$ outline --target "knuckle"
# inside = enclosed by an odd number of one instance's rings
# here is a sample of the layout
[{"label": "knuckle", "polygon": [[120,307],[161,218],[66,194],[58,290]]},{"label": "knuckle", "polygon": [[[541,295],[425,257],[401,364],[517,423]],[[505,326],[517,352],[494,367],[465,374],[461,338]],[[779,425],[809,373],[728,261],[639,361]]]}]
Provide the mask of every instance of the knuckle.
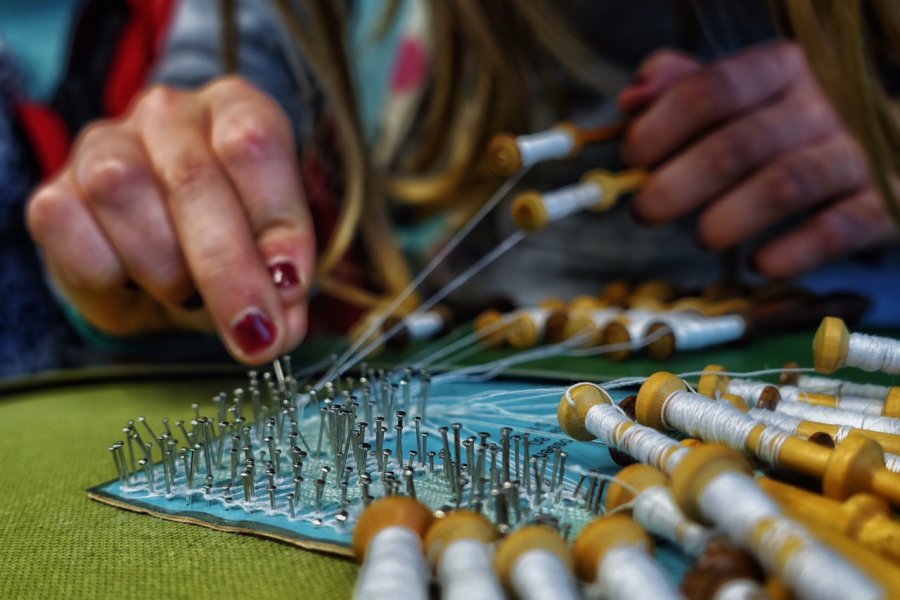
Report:
[{"label": "knuckle", "polygon": [[127,202],[130,195],[128,191],[135,183],[143,177],[143,170],[141,166],[122,156],[104,153],[95,157],[78,170],[79,182],[85,191],[89,202],[106,205],[116,205],[123,202]]},{"label": "knuckle", "polygon": [[31,196],[26,207],[26,224],[32,236],[38,243],[42,243],[49,234],[66,221],[66,204],[71,201],[70,197],[59,190],[51,184],[43,187]]},{"label": "knuckle", "polygon": [[161,85],[156,85],[146,91],[137,104],[135,111],[151,119],[163,117],[179,109],[185,93],[169,86]]},{"label": "knuckle", "polygon": [[782,213],[792,210],[814,194],[814,187],[811,183],[811,177],[807,168],[798,160],[783,160],[768,170],[763,181],[761,203],[772,212]]},{"label": "knuckle", "polygon": [[742,174],[754,165],[756,157],[754,140],[752,135],[742,127],[717,138],[706,153],[705,161],[708,172],[717,178],[730,180]]},{"label": "knuckle", "polygon": [[258,95],[257,89],[243,77],[236,75],[227,75],[217,79],[209,84],[206,89],[213,94],[220,94],[226,97],[241,97],[249,94]]},{"label": "knuckle", "polygon": [[242,113],[216,125],[216,132],[213,139],[213,147],[216,153],[226,164],[237,165],[247,161],[258,161],[269,157],[276,152],[280,144],[280,137],[283,130],[271,119],[258,114],[252,114]]},{"label": "knuckle", "polygon": [[218,168],[213,159],[194,149],[186,149],[180,151],[172,162],[163,169],[161,175],[170,192],[174,194],[190,194],[200,189],[215,177]]}]

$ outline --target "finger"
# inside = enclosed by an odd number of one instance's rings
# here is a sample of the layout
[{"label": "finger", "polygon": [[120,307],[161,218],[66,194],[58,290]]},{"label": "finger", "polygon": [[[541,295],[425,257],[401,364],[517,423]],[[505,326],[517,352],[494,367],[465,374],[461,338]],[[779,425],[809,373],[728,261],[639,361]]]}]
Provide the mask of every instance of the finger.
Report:
[{"label": "finger", "polygon": [[285,306],[297,304],[305,299],[314,268],[315,258],[314,236],[296,162],[295,148],[290,122],[276,103],[240,79],[227,79],[207,88],[204,93],[210,98],[211,145],[234,185],[246,211],[261,254],[271,274]]},{"label": "finger", "polygon": [[120,126],[95,126],[86,131],[78,144],[73,160],[74,177],[95,217],[120,258],[128,275],[158,301],[172,307],[178,307],[195,301],[196,293],[177,242],[173,226],[147,157],[136,138]]},{"label": "finger", "polygon": [[798,274],[857,250],[895,240],[898,234],[895,224],[888,214],[884,201],[874,188],[867,187],[827,208],[796,230],[768,244],[757,253],[755,258],[758,271],[774,278],[785,278]]},{"label": "finger", "polygon": [[46,258],[51,259],[58,265],[60,280],[65,286],[94,291],[103,291],[123,287],[127,280],[126,272],[114,249],[88,208],[72,178],[71,171],[67,171],[50,184],[39,189],[30,199],[27,210],[27,223],[33,238],[42,249]]},{"label": "finger", "polygon": [[126,289],[127,274],[113,247],[81,197],[70,171],[66,171],[52,183],[41,188],[30,199],[27,210],[27,223],[32,236],[41,248],[51,276],[62,292],[85,319],[100,330],[115,335],[129,335],[162,328],[166,321],[158,306],[140,293]]},{"label": "finger", "polygon": [[662,50],[654,54],[643,62],[637,72],[633,83],[620,92],[618,99],[618,103],[621,110],[626,113],[633,114],[643,109],[661,93],[683,78],[700,70],[703,66],[699,61],[683,53],[670,50]]},{"label": "finger", "polygon": [[663,95],[638,118],[628,130],[623,156],[629,162],[636,165],[651,165],[658,162],[711,126],[725,119],[773,100],[790,86],[809,77],[802,52],[796,44],[779,43],[755,48],[710,66],[683,79]]},{"label": "finger", "polygon": [[642,220],[655,222],[666,221],[686,214],[725,192],[762,163],[781,153],[816,141],[839,130],[841,126],[840,120],[820,91],[812,86],[800,86],[776,103],[752,112],[718,129],[667,161],[652,174],[634,201],[633,208]]},{"label": "finger", "polygon": [[244,209],[233,188],[208,146],[205,108],[197,104],[196,98],[165,88],[157,88],[144,97],[134,118],[142,133],[148,155],[165,193],[167,205],[191,275],[203,298],[229,351],[244,363],[259,364],[275,359],[283,348],[285,326],[280,299],[257,249]]},{"label": "finger", "polygon": [[848,194],[866,185],[869,178],[864,156],[854,140],[842,132],[819,143],[801,148],[778,157],[708,209],[702,216],[699,223],[700,236],[707,246],[714,249],[724,248],[750,237],[791,216],[802,212],[824,201]]}]

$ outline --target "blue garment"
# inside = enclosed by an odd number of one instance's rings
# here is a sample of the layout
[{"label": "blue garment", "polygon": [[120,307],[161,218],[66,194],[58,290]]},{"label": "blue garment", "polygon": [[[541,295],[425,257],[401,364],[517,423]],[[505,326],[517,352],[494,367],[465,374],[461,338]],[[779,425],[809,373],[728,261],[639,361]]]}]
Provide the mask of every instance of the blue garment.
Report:
[{"label": "blue garment", "polygon": [[21,138],[16,130],[11,113],[13,102],[24,94],[23,82],[7,48],[0,40],[0,299],[0,377],[58,367],[64,362],[64,356],[75,340],[49,290],[34,245],[27,232],[24,220],[25,202],[36,175]]}]

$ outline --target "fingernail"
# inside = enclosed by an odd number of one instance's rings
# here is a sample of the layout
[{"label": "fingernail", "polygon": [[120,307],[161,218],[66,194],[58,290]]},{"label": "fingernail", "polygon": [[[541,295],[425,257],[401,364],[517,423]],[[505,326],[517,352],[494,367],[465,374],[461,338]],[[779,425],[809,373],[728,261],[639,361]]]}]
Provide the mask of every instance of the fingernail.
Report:
[{"label": "fingernail", "polygon": [[280,260],[270,265],[269,270],[273,282],[278,289],[287,289],[298,285],[300,281],[296,268],[292,262],[285,260]]},{"label": "fingernail", "polygon": [[191,311],[201,309],[204,305],[204,301],[201,295],[197,292],[196,292],[181,304],[181,307],[185,310]]},{"label": "fingernail", "polygon": [[255,309],[251,309],[233,325],[233,332],[235,340],[245,354],[253,355],[266,349],[274,342],[277,334],[275,326],[269,318],[261,312]]}]

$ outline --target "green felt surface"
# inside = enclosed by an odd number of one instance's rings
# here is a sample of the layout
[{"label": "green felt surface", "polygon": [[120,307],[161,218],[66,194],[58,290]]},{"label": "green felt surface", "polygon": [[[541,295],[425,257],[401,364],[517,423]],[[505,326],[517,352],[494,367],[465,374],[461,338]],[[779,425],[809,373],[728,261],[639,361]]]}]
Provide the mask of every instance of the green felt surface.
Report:
[{"label": "green felt surface", "polygon": [[182,598],[345,598],[350,595],[358,568],[352,562],[320,555],[275,542],[160,520],[89,501],[85,489],[111,478],[116,473],[107,448],[127,420],[143,415],[157,422],[161,417],[184,418],[190,415],[190,403],[234,386],[238,381],[165,382],[163,377],[127,383],[78,385],[19,393],[0,399],[0,487],[0,596],[7,598],[121,598],[125,597]]},{"label": "green felt surface", "polygon": [[[279,543],[150,518],[89,501],[85,489],[114,477],[114,466],[107,449],[125,422],[143,415],[156,422],[162,417],[183,418],[190,416],[190,404],[245,381],[212,371],[186,378],[183,373],[162,367],[138,372],[133,381],[104,375],[87,384],[71,377],[55,386],[39,381],[33,388],[0,386],[0,490],[0,588],[2,597],[65,598],[103,597],[342,598],[350,596],[357,568],[350,562],[305,551]],[[811,365],[810,333],[768,337],[747,347],[688,354],[666,363],[638,360],[614,364],[600,358],[557,358],[528,366],[528,372],[575,379],[588,375],[604,378],[622,375],[647,375],[658,369],[680,372],[696,370],[713,361],[737,371],[781,366],[786,360],[797,360],[803,366]],[[470,362],[482,362],[509,354],[501,351],[474,356]]]}]

